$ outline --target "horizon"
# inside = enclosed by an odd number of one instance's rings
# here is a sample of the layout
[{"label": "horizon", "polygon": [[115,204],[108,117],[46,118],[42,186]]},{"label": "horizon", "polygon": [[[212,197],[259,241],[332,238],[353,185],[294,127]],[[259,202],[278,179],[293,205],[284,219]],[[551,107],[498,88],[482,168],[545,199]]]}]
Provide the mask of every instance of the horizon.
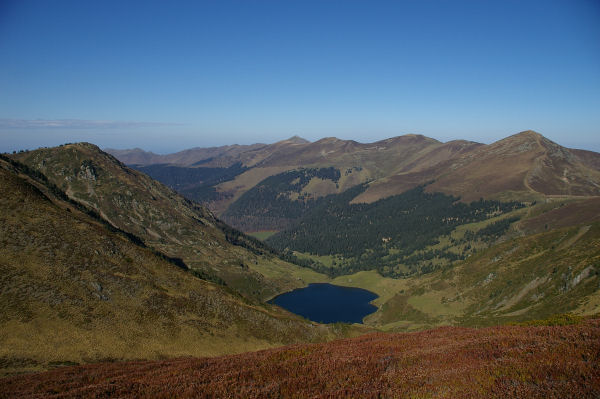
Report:
[{"label": "horizon", "polygon": [[273,145],[274,144],[296,138],[304,140],[309,144],[315,143],[327,139],[334,139],[344,141],[353,141],[359,144],[373,144],[378,142],[405,136],[421,136],[435,140],[441,143],[447,143],[453,141],[471,141],[480,144],[489,145],[515,135],[528,132],[532,132],[540,135],[552,141],[561,146],[569,149],[584,150],[600,153],[600,151],[596,151],[591,149],[571,147],[565,146],[536,131],[530,129],[514,133],[501,138],[492,142],[485,143],[480,141],[466,140],[459,138],[445,141],[424,135],[412,133],[409,133],[395,136],[387,137],[373,141],[362,141],[351,139],[346,139],[334,136],[322,137],[316,140],[309,140],[303,137],[296,135],[278,140],[273,142],[251,142],[243,144],[235,143],[211,146],[196,146],[184,148],[169,152],[158,152],[150,149],[146,149],[141,146],[129,147],[120,147],[102,146],[97,143],[89,141],[77,141],[67,142],[46,146],[40,146],[29,148],[22,148],[9,151],[0,151],[0,153],[14,153],[24,151],[31,151],[43,148],[54,147],[71,144],[84,143],[95,145],[104,151],[132,151],[139,150],[148,153],[152,153],[156,155],[168,155],[195,149],[215,148],[229,146]]},{"label": "horizon", "polygon": [[0,50],[6,57],[0,65],[0,152],[8,152],[87,140],[103,148],[142,148],[162,155],[196,147],[273,143],[297,135],[313,142],[327,136],[367,143],[406,134],[420,134],[440,141],[467,140],[488,144],[525,130],[533,130],[564,147],[600,151],[600,3],[592,1],[508,1],[500,3],[470,1],[448,2],[436,0],[424,2],[294,1],[290,2],[262,1],[182,2],[170,6],[160,2],[96,2],[23,0],[0,3]]}]

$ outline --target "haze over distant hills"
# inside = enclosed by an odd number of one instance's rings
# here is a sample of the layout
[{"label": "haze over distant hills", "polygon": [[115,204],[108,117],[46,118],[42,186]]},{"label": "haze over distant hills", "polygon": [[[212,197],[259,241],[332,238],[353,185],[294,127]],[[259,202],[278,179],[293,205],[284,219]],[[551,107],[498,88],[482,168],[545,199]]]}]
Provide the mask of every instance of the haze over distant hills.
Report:
[{"label": "haze over distant hills", "polygon": [[[437,192],[460,198],[464,202],[472,202],[481,198],[495,200],[539,201],[549,197],[600,196],[600,154],[589,151],[567,149],[532,131],[525,131],[488,145],[459,140],[444,143],[419,135],[405,135],[367,144],[333,138],[325,138],[312,143],[297,137],[268,145],[228,146],[204,149],[196,148],[169,155],[158,155],[138,150],[107,150],[118,158],[170,186],[189,198],[204,203],[225,221],[245,231],[273,230],[278,231],[290,225],[291,221],[281,217],[283,204],[286,200],[296,205],[303,201],[302,216],[311,207],[310,203],[329,195],[341,194],[350,188],[365,185],[350,200],[351,204],[370,203],[402,193],[423,184],[427,193]],[[324,177],[314,173],[303,179],[300,186],[278,188],[277,200],[264,198],[265,192],[258,189],[280,177],[285,180],[284,174],[294,170],[333,168],[339,172],[339,177]]]},{"label": "haze over distant hills", "polygon": [[106,150],[125,163],[143,167],[156,164],[193,168],[229,168],[239,163],[246,170],[233,180],[215,185],[216,191],[226,198],[207,202],[219,214],[234,200],[266,177],[296,168],[334,167],[343,171],[360,168],[360,173],[344,173],[336,189],[318,187],[306,192],[319,196],[328,191],[340,192],[356,184],[369,182],[368,190],[356,198],[354,202],[372,202],[390,195],[398,194],[417,185],[436,180],[427,190],[462,196],[465,201],[481,198],[497,198],[513,193],[518,198],[530,198],[542,195],[598,195],[600,191],[600,154],[590,151],[566,149],[533,131],[525,131],[488,145],[460,140],[445,143],[419,135],[406,135],[366,144],[334,138],[325,138],[312,143],[297,137],[271,144],[238,145],[208,148],[196,148],[168,155],[158,155],[140,150]]}]

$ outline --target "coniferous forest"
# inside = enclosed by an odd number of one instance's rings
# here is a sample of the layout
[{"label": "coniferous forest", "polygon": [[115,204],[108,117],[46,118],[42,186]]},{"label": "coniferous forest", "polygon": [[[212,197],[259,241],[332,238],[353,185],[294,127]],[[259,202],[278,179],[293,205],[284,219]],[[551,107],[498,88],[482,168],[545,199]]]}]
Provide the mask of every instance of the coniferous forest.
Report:
[{"label": "coniferous forest", "polygon": [[242,195],[237,201],[232,204],[222,216],[225,221],[243,230],[279,230],[287,228],[316,206],[323,202],[323,197],[316,198],[303,191],[304,187],[314,178],[338,182],[340,177],[340,171],[332,167],[327,168],[312,168],[293,170],[269,177]]},{"label": "coniferous forest", "polygon": [[[429,246],[436,244],[438,237],[446,235],[459,225],[476,222],[506,213],[523,206],[520,202],[503,202],[483,199],[469,203],[459,202],[459,198],[439,193],[426,193],[422,185],[401,194],[370,203],[350,204],[351,200],[367,187],[361,184],[341,194],[326,196],[292,227],[269,238],[266,243],[281,251],[295,251],[317,255],[335,255],[339,263],[329,274],[338,275],[375,268],[381,273],[388,276],[406,275],[407,271],[394,267],[401,264],[409,268],[408,273],[432,271],[428,268],[414,269],[418,263],[438,257],[445,257],[452,261],[462,258],[462,254],[455,254],[441,251],[425,250]],[[481,233],[481,237],[490,236],[507,229],[513,219],[492,224]]]}]

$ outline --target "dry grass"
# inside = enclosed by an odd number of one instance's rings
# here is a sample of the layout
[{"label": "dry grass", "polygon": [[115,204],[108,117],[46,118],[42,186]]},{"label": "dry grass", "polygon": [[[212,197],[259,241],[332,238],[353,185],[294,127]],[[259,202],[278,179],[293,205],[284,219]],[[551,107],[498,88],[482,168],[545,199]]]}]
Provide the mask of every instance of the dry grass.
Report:
[{"label": "dry grass", "polygon": [[[87,363],[109,358],[122,360],[141,359],[158,359],[177,356],[208,356],[236,353],[294,343],[333,338],[332,329],[326,326],[316,326],[273,306],[249,301],[229,289],[202,280],[162,258],[150,249],[141,247],[60,199],[42,194],[42,185],[19,176],[0,160],[0,374],[45,369],[56,363],[72,362]],[[287,279],[301,285],[300,267]],[[268,263],[256,267],[273,272]]]},{"label": "dry grass", "polygon": [[[231,288],[252,300],[263,300],[283,292],[291,287],[304,286],[306,282],[296,280],[296,276],[286,279],[285,274],[288,264],[272,256],[261,256],[240,245],[234,245],[227,240],[216,219],[207,209],[189,201],[162,184],[137,171],[124,166],[111,156],[101,151],[93,144],[79,143],[16,154],[13,157],[46,175],[49,180],[61,188],[74,199],[84,203],[98,211],[103,217],[119,228],[140,237],[145,243],[169,256],[182,259],[190,268],[200,271],[203,275],[222,280]],[[272,170],[252,169],[228,184],[237,184],[252,175],[249,184],[255,184],[263,178],[263,171],[267,176]],[[248,266],[260,262],[264,268],[272,269],[280,275],[278,281],[272,281]]]}]

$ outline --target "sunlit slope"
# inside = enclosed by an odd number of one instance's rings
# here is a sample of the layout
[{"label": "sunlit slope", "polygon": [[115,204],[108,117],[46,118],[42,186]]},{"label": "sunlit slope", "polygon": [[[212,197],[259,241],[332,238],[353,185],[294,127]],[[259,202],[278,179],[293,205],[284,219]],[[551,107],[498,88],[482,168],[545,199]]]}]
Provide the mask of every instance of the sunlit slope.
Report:
[{"label": "sunlit slope", "polygon": [[[274,256],[258,242],[233,230],[218,220],[205,208],[186,199],[160,183],[141,173],[127,167],[110,155],[100,150],[92,144],[80,143],[16,154],[15,158],[40,171],[70,196],[96,210],[114,226],[138,236],[147,244],[172,257],[180,258],[191,268],[198,271],[202,277],[216,281],[224,281],[228,286],[249,297],[263,299],[271,297],[275,294],[322,278],[317,274],[284,262]],[[277,279],[265,278],[264,274],[279,274]]]},{"label": "sunlit slope", "polygon": [[126,397],[231,397],[258,398],[283,397],[316,398],[596,398],[600,395],[600,328],[598,320],[589,320],[577,325],[528,327],[508,326],[482,329],[444,328],[416,333],[378,334],[314,345],[301,345],[211,359],[186,359],[118,364],[105,363],[74,368],[64,368],[41,374],[10,377],[0,380],[0,395],[17,396],[53,397],[53,391],[66,398],[103,396]]},{"label": "sunlit slope", "polygon": [[[262,180],[279,173],[300,168],[323,168],[334,167],[340,171],[341,176],[333,190],[327,185],[312,184],[305,187],[303,191],[315,197],[342,192],[361,183],[381,180],[407,169],[416,170],[444,161],[469,148],[477,148],[478,144],[470,142],[459,142],[441,143],[436,140],[419,135],[405,135],[371,143],[360,143],[350,140],[342,140],[335,138],[325,138],[313,143],[289,143],[285,141],[261,149],[261,155],[248,163],[252,168],[231,181],[218,185],[217,190],[231,197],[212,204],[216,209],[225,210],[246,192]],[[260,175],[260,180],[255,178]]]},{"label": "sunlit slope", "polygon": [[455,141],[444,143],[419,135],[409,134],[372,143],[360,143],[350,140],[342,140],[332,137],[322,139],[312,143],[296,137],[268,145],[240,146],[228,146],[204,149],[196,148],[169,155],[161,156],[136,150],[107,150],[127,164],[154,164],[158,167],[167,167],[171,165],[193,168],[226,168],[238,164],[248,169],[233,179],[214,185],[219,195],[213,195],[205,198],[211,208],[220,214],[245,193],[263,180],[271,176],[300,168],[320,168],[333,167],[341,171],[341,177],[333,189],[329,185],[311,184],[304,191],[317,197],[333,193],[339,193],[358,184],[381,179],[408,170],[416,171],[425,169],[477,147],[481,144],[465,141]]},{"label": "sunlit slope", "polygon": [[[374,201],[404,192],[419,185],[430,183],[428,190],[458,196],[467,202],[483,198],[487,199],[538,200],[547,196],[579,196],[600,195],[600,154],[590,151],[567,149],[532,131],[525,131],[488,145],[461,140],[444,143],[419,135],[406,135],[370,143],[362,143],[334,138],[325,138],[312,143],[295,138],[268,145],[242,146],[230,146],[207,149],[193,149],[147,161],[157,163],[169,163],[190,167],[230,167],[237,163],[248,169],[231,180],[214,185],[219,195],[207,200],[210,207],[221,215],[245,193],[270,176],[300,168],[321,168],[334,167],[342,173],[334,192],[340,193],[358,184],[369,183],[369,188],[354,199],[355,203]],[[330,186],[310,186],[304,191],[317,197],[333,193]],[[112,152],[127,164],[137,160],[125,151]],[[195,159],[202,159],[195,163],[191,163]]]},{"label": "sunlit slope", "polygon": [[339,277],[334,280],[334,284],[356,286],[372,290],[381,296],[375,302],[379,307],[378,311],[365,319],[367,324],[393,330],[418,329],[447,324],[456,325],[491,325],[512,321],[521,321],[548,317],[557,313],[600,314],[600,222],[575,226],[561,228],[542,233],[509,240],[482,251],[451,267],[421,276],[398,280],[382,277],[374,271]]},{"label": "sunlit slope", "polygon": [[58,190],[17,170],[5,161],[0,161],[0,367],[4,371],[45,368],[53,364],[90,362],[105,359],[153,359],[176,356],[199,356],[240,352],[289,343],[322,340],[330,335],[328,328],[310,324],[269,305],[253,305],[227,288],[200,279],[149,248],[141,247],[134,238],[116,230],[75,203],[65,201]]},{"label": "sunlit slope", "polygon": [[538,199],[547,196],[577,196],[600,195],[600,173],[596,167],[600,159],[600,154],[587,151],[570,150],[555,143],[533,131],[525,131],[488,145],[475,147],[471,150],[424,169],[407,170],[402,173],[390,176],[384,180],[373,182],[369,190],[355,200],[370,202],[387,195],[398,194],[412,185],[422,183],[428,180],[434,181],[428,188],[429,192],[441,192],[461,197],[463,201],[472,201],[480,198],[519,199]]}]

